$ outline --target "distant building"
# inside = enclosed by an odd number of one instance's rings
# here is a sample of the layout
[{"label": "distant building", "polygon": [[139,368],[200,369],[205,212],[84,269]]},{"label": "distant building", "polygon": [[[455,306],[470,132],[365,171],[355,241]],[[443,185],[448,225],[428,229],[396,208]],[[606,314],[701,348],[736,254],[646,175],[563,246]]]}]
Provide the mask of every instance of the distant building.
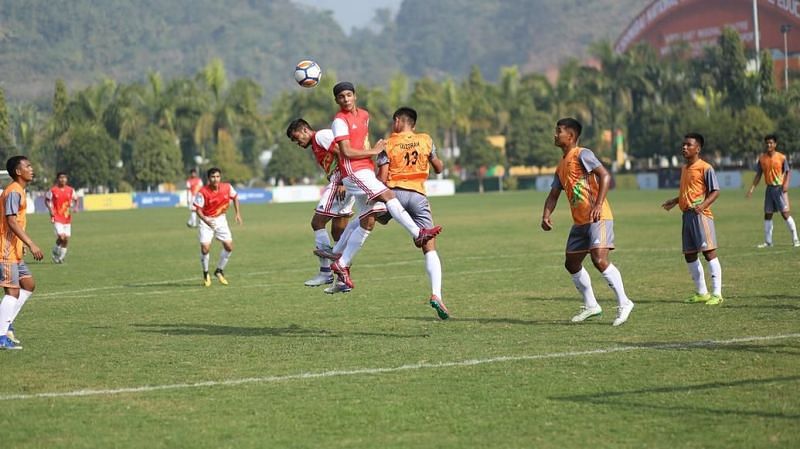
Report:
[{"label": "distant building", "polygon": [[[687,43],[693,56],[701,55],[704,47],[715,45],[724,28],[728,27],[737,31],[745,45],[750,48],[755,48],[755,33],[753,0],[654,0],[628,26],[615,43],[615,50],[621,53],[640,42],[647,42],[662,56],[668,54],[677,43]],[[800,70],[800,0],[756,0],[761,50],[771,50],[775,64],[776,75],[782,74],[786,63],[792,71]],[[783,76],[775,76],[779,86],[783,87]],[[788,55],[784,55],[784,36],[788,47]]]}]

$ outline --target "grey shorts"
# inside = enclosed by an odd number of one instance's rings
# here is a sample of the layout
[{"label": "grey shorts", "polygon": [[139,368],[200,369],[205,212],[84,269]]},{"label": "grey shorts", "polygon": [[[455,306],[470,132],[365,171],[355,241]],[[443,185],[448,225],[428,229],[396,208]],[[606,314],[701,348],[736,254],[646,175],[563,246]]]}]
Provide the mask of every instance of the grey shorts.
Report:
[{"label": "grey shorts", "polygon": [[689,254],[713,250],[717,248],[717,242],[714,223],[713,219],[690,210],[682,213],[682,244],[684,254]]},{"label": "grey shorts", "polygon": [[591,251],[591,249],[602,248],[615,249],[614,241],[613,220],[600,220],[597,222],[572,226],[567,242],[566,249],[566,253],[579,253]]},{"label": "grey shorts", "polygon": [[789,211],[789,205],[787,195],[783,194],[783,186],[767,186],[765,194],[764,207],[764,213],[770,213]]},{"label": "grey shorts", "polygon": [[[402,189],[392,189],[396,197],[418,227],[423,228],[430,228],[434,226],[430,205],[426,196],[414,191]],[[385,218],[388,214],[384,215],[385,222],[389,221]]]},{"label": "grey shorts", "polygon": [[19,283],[20,279],[31,277],[32,275],[24,261],[18,262],[4,262],[0,263],[0,287],[11,288],[18,288],[20,287]]}]

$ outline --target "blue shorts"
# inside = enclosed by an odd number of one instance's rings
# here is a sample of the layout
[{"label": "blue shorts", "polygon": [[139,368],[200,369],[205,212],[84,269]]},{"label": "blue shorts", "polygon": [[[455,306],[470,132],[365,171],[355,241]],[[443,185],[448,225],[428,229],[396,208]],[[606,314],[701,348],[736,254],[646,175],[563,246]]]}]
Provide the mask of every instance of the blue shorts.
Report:
[{"label": "blue shorts", "polygon": [[764,204],[764,212],[768,214],[787,211],[789,210],[789,205],[787,195],[783,193],[783,186],[771,186],[771,185],[766,188]]},{"label": "blue shorts", "polygon": [[568,238],[566,249],[566,253],[581,253],[588,252],[592,249],[603,248],[614,249],[614,241],[613,220],[600,220],[596,222],[580,225],[573,225]]},{"label": "blue shorts", "polygon": [[691,254],[713,250],[717,248],[717,241],[715,231],[714,220],[702,214],[698,214],[692,210],[683,212],[682,218],[682,242],[684,254]]}]

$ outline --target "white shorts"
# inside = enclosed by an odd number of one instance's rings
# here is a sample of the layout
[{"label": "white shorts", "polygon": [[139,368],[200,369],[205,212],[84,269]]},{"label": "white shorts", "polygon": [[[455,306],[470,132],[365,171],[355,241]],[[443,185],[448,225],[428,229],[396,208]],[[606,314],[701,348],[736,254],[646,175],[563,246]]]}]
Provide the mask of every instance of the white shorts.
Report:
[{"label": "white shorts", "polygon": [[362,169],[343,179],[343,184],[347,190],[348,195],[352,195],[355,199],[355,204],[359,211],[359,219],[371,214],[384,214],[387,210],[384,202],[375,202],[374,199],[385,191],[389,190],[387,186],[378,180],[373,170],[366,169]]},{"label": "white shorts", "polygon": [[213,237],[220,241],[232,241],[232,234],[228,225],[226,215],[221,215],[208,220],[214,224],[213,230],[204,221],[200,220],[198,225],[199,233],[199,240],[201,244],[206,244],[211,243]]},{"label": "white shorts", "polygon": [[71,234],[71,224],[62,224],[64,223],[55,222],[54,225],[54,229],[56,236],[64,235],[70,238]]},{"label": "white shorts", "polygon": [[367,201],[371,201],[379,195],[388,190],[388,187],[377,179],[375,172],[369,169],[361,169],[343,179],[343,183],[346,188],[348,193],[354,195],[366,195]]},{"label": "white shorts", "polygon": [[336,195],[337,188],[336,179],[324,187],[320,200],[315,210],[317,214],[329,217],[350,217],[353,213],[353,207],[355,202],[355,198],[351,193],[346,193],[344,200],[339,200]]}]

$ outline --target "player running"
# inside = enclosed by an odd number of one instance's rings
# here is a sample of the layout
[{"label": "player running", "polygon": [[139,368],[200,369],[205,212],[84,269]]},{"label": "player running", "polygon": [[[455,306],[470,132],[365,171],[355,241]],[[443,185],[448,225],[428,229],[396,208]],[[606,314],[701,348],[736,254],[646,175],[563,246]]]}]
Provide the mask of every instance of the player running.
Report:
[{"label": "player running", "polygon": [[233,237],[227,222],[226,212],[232,200],[234,206],[236,223],[242,225],[238,196],[236,191],[229,183],[221,182],[221,170],[217,168],[212,168],[207,171],[208,184],[202,187],[194,198],[193,205],[200,220],[199,227],[199,236],[201,255],[201,263],[203,271],[203,285],[208,288],[211,284],[211,278],[208,271],[210,246],[213,238],[219,240],[223,246],[214,275],[222,285],[229,285],[223,272],[233,250]]},{"label": "player running", "polygon": [[791,236],[793,247],[800,247],[800,243],[795,222],[790,213],[788,194],[791,170],[785,155],[777,151],[778,138],[774,135],[767,135],[764,139],[765,150],[760,156],[755,169],[756,173],[751,186],[746,195],[747,199],[751,197],[763,174],[766,187],[764,203],[764,242],[756,247],[761,248],[767,248],[772,247],[773,222],[772,217],[775,212],[779,212],[784,219]]},{"label": "player running", "polygon": [[583,297],[584,303],[581,312],[572,318],[571,322],[581,322],[602,314],[602,310],[594,295],[589,274],[581,264],[588,252],[594,265],[614,292],[618,302],[618,315],[611,325],[619,326],[627,321],[635,305],[626,295],[620,271],[608,260],[609,251],[614,248],[613,216],[606,198],[609,189],[610,175],[590,149],[578,146],[582,125],[574,118],[563,118],[556,123],[554,142],[562,151],[562,156],[544,206],[541,227],[546,231],[552,230],[551,216],[562,190],[566,192],[574,222],[567,241],[565,267],[571,275],[574,284]]},{"label": "player running", "polygon": [[67,253],[67,248],[71,232],[71,227],[72,213],[75,209],[77,199],[73,188],[68,185],[68,175],[63,172],[57,173],[56,184],[45,194],[45,204],[50,214],[50,219],[54,226],[56,237],[55,245],[52,250],[52,259],[54,263],[59,264],[63,263]]},{"label": "player running", "polygon": [[[724,300],[721,293],[722,287],[722,273],[721,266],[716,254],[717,240],[715,232],[714,219],[710,206],[719,197],[720,189],[714,169],[699,156],[704,144],[704,137],[697,133],[687,133],[684,138],[682,146],[682,154],[686,161],[681,170],[679,196],[663,202],[662,207],[668,211],[678,205],[683,212],[682,238],[684,255],[691,276],[696,285],[696,293],[683,302],[690,303],[704,303],[708,305],[721,305]],[[698,258],[698,252],[702,252],[708,263],[711,274],[712,292],[709,296],[706,284],[702,265]]]}]

